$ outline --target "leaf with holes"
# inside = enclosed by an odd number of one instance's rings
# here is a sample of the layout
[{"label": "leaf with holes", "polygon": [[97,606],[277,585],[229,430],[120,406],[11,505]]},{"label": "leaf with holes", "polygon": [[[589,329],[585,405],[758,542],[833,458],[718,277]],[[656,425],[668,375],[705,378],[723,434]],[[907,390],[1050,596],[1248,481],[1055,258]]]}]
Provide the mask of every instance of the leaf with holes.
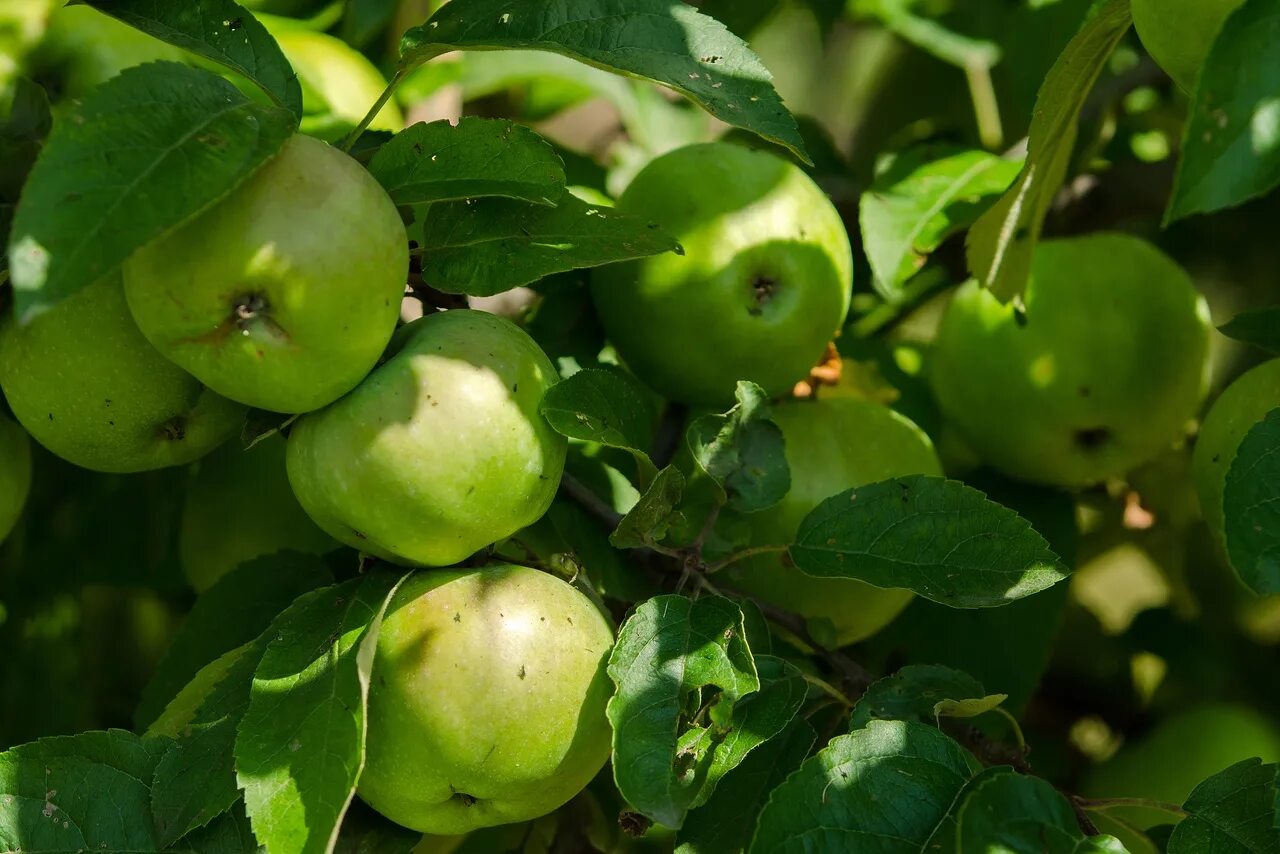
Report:
[{"label": "leaf with holes", "polygon": [[790,471],[784,455],[785,442],[781,429],[769,419],[770,409],[767,394],[755,383],[740,381],[736,388],[737,404],[725,415],[707,415],[696,420],[687,431],[686,440],[698,465],[725,492],[729,508],[746,513],[764,510],[780,501],[791,488]]},{"label": "leaf with holes", "polygon": [[1227,554],[1233,567],[1243,582],[1257,594],[1280,593],[1280,407],[1270,411],[1262,421],[1252,427],[1241,442],[1226,477],[1223,496],[1224,534]]},{"label": "leaf with holes", "polygon": [[589,4],[573,0],[544,0],[532,5],[520,0],[454,0],[437,11],[425,25],[407,31],[401,42],[402,65],[412,66],[453,50],[529,49],[555,52],[606,70],[651,80],[685,95],[720,120],[785,146],[808,162],[795,121],[773,87],[771,75],[748,45],[717,21],[684,4],[658,0],[595,0]]},{"label": "leaf with holes", "polygon": [[537,204],[553,205],[562,197],[565,186],[564,166],[554,148],[534,131],[510,121],[463,117],[456,126],[445,120],[412,125],[381,146],[369,164],[369,171],[383,186],[396,204],[407,205],[492,196],[507,197]]},{"label": "leaf with holes", "polygon": [[1017,513],[987,499],[982,493],[958,482],[930,476],[909,476],[852,489],[824,501],[803,520],[789,553],[798,568],[808,575],[825,578],[852,578],[885,588],[906,588],[941,604],[958,608],[983,608],[1003,605],[1047,588],[1064,579],[1068,573],[1043,538]]},{"label": "leaf with holes", "polygon": [[64,120],[57,123],[26,184],[14,218],[8,251],[15,301],[20,318],[27,319],[115,270],[133,251],[187,221],[225,196],[279,150],[294,129],[294,118],[286,111],[253,103],[217,74],[173,63],[152,63],[128,69],[92,92]]}]

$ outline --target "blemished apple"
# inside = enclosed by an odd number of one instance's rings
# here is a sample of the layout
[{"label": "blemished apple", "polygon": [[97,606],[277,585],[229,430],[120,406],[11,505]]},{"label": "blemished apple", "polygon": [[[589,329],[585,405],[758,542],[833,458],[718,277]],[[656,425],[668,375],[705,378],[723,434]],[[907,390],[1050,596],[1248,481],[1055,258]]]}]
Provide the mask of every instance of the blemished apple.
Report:
[{"label": "blemished apple", "polygon": [[[914,423],[884,405],[851,398],[826,400],[785,402],[775,407],[771,418],[781,428],[785,441],[785,454],[791,476],[791,490],[777,505],[748,517],[752,529],[751,545],[790,545],[804,517],[824,500],[851,488],[910,474],[941,475],[942,469],[929,438]],[[909,590],[879,588],[853,579],[821,579],[806,575],[777,554],[766,554],[740,561],[724,570],[730,584],[743,592],[807,618],[829,620],[834,628],[836,644],[842,646],[867,638],[883,628],[908,605],[913,595]]]},{"label": "blemished apple", "polygon": [[36,441],[53,453],[84,468],[117,473],[135,472],[189,463],[205,455],[241,430],[245,409],[221,397],[163,357],[147,342],[131,318],[118,274],[87,285],[23,326],[11,315],[0,326],[0,385],[16,418]]},{"label": "blemished apple", "polygon": [[194,465],[185,491],[179,537],[179,558],[185,575],[197,591],[204,591],[245,561],[286,550],[311,554],[324,554],[339,545],[312,522],[296,499],[288,482],[285,463],[286,443],[280,436],[272,436],[245,450],[238,442],[230,442]]},{"label": "blemished apple", "polygon": [[943,316],[931,361],[931,381],[944,416],[968,446],[986,463],[1011,477],[1051,486],[1081,488],[1123,475],[1181,440],[1207,391],[1210,326],[1208,306],[1184,270],[1156,248],[1137,238],[1116,234],[1099,234],[1087,237],[1042,242],[1037,249],[1025,295],[1025,315],[972,282],[960,287]]},{"label": "blemished apple", "polygon": [[[1180,806],[1195,787],[1211,776],[1242,760],[1257,757],[1268,763],[1280,759],[1280,732],[1272,720],[1248,706],[1215,703],[1178,713],[1159,723],[1147,734],[1132,744],[1123,746],[1116,755],[1089,774],[1084,781],[1082,795],[1098,798],[1142,798]],[[1160,810],[1136,807],[1107,810],[1113,816],[1124,819],[1142,828],[1176,821],[1176,816]]]},{"label": "blemished apple", "polygon": [[[336,141],[351,131],[372,107],[387,86],[385,76],[364,56],[334,36],[303,29],[276,29],[273,35],[298,76],[303,89],[303,114],[299,129],[301,133],[329,141]],[[388,101],[370,123],[367,129],[394,132],[404,128],[404,119],[395,101]]]},{"label": "blemished apple", "polygon": [[274,158],[224,199],[171,234],[141,248],[124,266],[128,304],[141,331],[162,354],[226,397],[265,410],[288,413],[306,412],[322,407],[354,388],[377,362],[395,328],[406,283],[408,254],[406,230],[394,204],[370,174],[345,153],[304,135],[294,135]]},{"label": "blemished apple", "polygon": [[506,319],[475,310],[455,310],[431,314],[400,329],[392,343],[392,355],[350,394],[324,410],[299,418],[288,439],[288,476],[299,501],[316,523],[338,540],[374,556],[403,564],[447,567],[537,521],[552,503],[563,472],[567,441],[550,427],[539,411],[540,398],[559,378],[548,357],[524,331]]},{"label": "blemished apple", "polygon": [[1160,66],[1187,92],[1193,91],[1198,72],[1205,61],[1215,40],[1230,14],[1243,4],[1244,0],[1132,0],[1132,11],[1135,27],[1144,46]]},{"label": "blemished apple", "polygon": [[29,437],[23,429],[10,418],[0,414],[0,541],[5,540],[14,528],[21,514],[30,491],[32,476],[31,450]]},{"label": "blemished apple", "polygon": [[1213,403],[1201,426],[1192,458],[1192,475],[1205,519],[1218,541],[1222,541],[1224,523],[1223,502],[1226,476],[1242,442],[1248,432],[1272,410],[1280,406],[1280,359],[1274,359],[1253,368],[1231,383]]},{"label": "blemished apple", "polygon": [[726,143],[687,146],[655,159],[640,172],[618,200],[618,210],[654,223],[679,240],[685,254],[668,254],[599,268],[592,273],[592,294],[602,325],[621,358],[640,378],[665,397],[701,407],[732,404],[737,380],[753,380],[773,396],[784,394],[808,374],[844,322],[851,298],[852,268],[850,244],[840,216],[822,190],[796,166],[778,156]]},{"label": "blemished apple", "polygon": [[612,689],[605,668],[614,637],[608,623],[587,597],[551,574],[520,566],[499,565],[464,571],[428,570],[412,575],[391,601],[378,640],[369,691],[366,764],[358,785],[359,797],[392,821],[425,833],[448,835],[535,818],[555,810],[575,795],[600,771],[611,751],[611,730],[604,711]]}]

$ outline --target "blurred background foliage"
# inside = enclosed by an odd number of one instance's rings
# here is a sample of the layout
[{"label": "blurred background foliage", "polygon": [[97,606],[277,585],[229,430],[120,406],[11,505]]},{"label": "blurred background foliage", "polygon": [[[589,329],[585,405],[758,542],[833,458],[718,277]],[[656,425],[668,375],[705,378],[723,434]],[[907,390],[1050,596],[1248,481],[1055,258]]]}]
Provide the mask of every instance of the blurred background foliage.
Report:
[{"label": "blurred background foliage", "polygon": [[[859,245],[858,206],[885,155],[915,145],[1016,153],[1027,129],[1039,82],[1083,19],[1089,0],[704,0],[700,5],[753,44],[800,121],[815,163],[810,171],[837,202],[854,242],[858,268],[852,328],[840,342],[844,391],[890,402],[931,432],[950,468],[1026,515],[1077,568],[1070,584],[990,612],[950,611],[919,599],[885,631],[852,653],[878,673],[912,662],[943,662],[969,671],[1021,712],[1037,772],[1070,788],[1088,777],[1091,767],[1151,730],[1153,723],[1205,702],[1240,704],[1271,720],[1280,714],[1280,686],[1266,675],[1280,659],[1280,600],[1248,596],[1215,550],[1190,489],[1187,452],[1170,452],[1121,482],[1074,495],[1023,486],[980,472],[940,418],[924,380],[931,336],[946,294],[965,277],[962,240],[950,239],[917,276],[916,300],[900,310],[880,304]],[[0,749],[48,735],[130,725],[139,695],[195,596],[179,566],[177,540],[186,470],[119,476],[88,474],[37,449],[34,493],[16,533],[0,547]],[[1280,195],[1160,230],[1188,101],[1151,61],[1131,32],[1086,104],[1072,177],[1053,207],[1046,229],[1050,236],[1119,229],[1154,241],[1188,268],[1222,324],[1243,306],[1274,303],[1280,295],[1273,237]],[[625,80],[549,54],[504,52],[446,56],[412,73],[396,93],[407,122],[472,115],[513,117],[534,127],[558,145],[577,193],[607,203],[650,158],[681,145],[722,136],[725,130],[699,110],[648,84]],[[0,56],[44,85],[56,104],[130,64],[174,52],[129,31],[85,41],[46,0],[0,0]],[[359,62],[392,72],[398,35],[428,17],[432,0],[255,0],[274,29],[323,31],[347,42]],[[567,368],[595,360],[602,344],[579,274],[559,276],[486,307],[523,312],[540,343]],[[1262,357],[1217,335],[1213,379],[1215,392]],[[334,97],[314,89],[306,111],[327,138],[348,115]],[[569,465],[587,479],[594,463],[580,458]]]}]

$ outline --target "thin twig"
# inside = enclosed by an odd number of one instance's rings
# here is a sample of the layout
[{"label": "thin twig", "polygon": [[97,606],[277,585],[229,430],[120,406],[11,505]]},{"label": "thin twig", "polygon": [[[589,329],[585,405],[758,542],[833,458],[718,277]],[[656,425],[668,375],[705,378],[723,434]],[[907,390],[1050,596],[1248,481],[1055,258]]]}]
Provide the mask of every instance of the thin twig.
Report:
[{"label": "thin twig", "polygon": [[560,488],[563,493],[612,529],[617,527],[623,516],[580,481],[572,475],[565,473],[562,478]]},{"label": "thin twig", "polygon": [[714,574],[733,564],[745,559],[763,554],[786,552],[789,547],[784,545],[765,545],[740,550],[717,562],[707,566],[705,570],[707,574]]},{"label": "thin twig", "polygon": [[406,70],[402,67],[396,73],[373,106],[360,122],[338,146],[344,152],[350,152],[356,141],[385,106],[392,96],[395,90],[405,77]]}]

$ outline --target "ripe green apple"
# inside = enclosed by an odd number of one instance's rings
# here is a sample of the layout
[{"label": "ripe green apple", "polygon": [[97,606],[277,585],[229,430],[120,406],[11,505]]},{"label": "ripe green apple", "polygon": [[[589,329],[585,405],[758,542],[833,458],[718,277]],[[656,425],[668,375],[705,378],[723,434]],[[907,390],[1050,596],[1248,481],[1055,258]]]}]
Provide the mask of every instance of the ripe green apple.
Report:
[{"label": "ripe green apple", "polygon": [[[388,84],[378,69],[364,56],[333,36],[302,29],[276,29],[272,33],[298,76],[303,92],[303,115],[299,129],[303,134],[334,142],[352,130],[379,98]],[[389,101],[369,125],[370,130],[398,131],[404,127],[404,118],[394,101]]]},{"label": "ripe green apple", "polygon": [[248,450],[233,442],[195,464],[186,488],[179,537],[179,555],[184,573],[197,591],[205,591],[224,575],[249,559],[285,550],[321,555],[336,548],[338,544],[311,521],[293,494],[288,481],[285,462],[286,444],[279,436],[271,436]]},{"label": "ripe green apple", "polygon": [[11,315],[0,327],[0,385],[16,418],[40,445],[79,466],[106,472],[134,472],[189,463],[207,454],[240,429],[245,409],[213,393],[155,351],[138,330],[129,313],[119,276],[113,275],[86,286],[23,326]]},{"label": "ripe green apple", "polygon": [[1230,14],[1243,4],[1244,0],[1132,0],[1132,12],[1135,26],[1143,45],[1160,66],[1186,91],[1192,92],[1199,69],[1204,63],[1216,38]]},{"label": "ripe green apple", "polygon": [[225,397],[275,412],[306,412],[326,405],[352,389],[376,363],[395,328],[406,283],[408,252],[405,228],[394,204],[373,178],[346,154],[306,135],[294,135],[271,161],[223,200],[171,234],[143,247],[125,264],[126,295],[138,327],[159,351]]},{"label": "ripe green apple", "polygon": [[[804,517],[822,502],[846,489],[909,474],[941,475],[942,469],[929,439],[915,424],[882,404],[850,398],[785,402],[775,407],[772,417],[784,433],[786,458],[791,472],[791,489],[782,501],[767,510],[749,515],[752,545],[790,545]],[[733,564],[724,571],[734,588],[810,619],[829,619],[834,626],[836,643],[842,646],[867,638],[885,626],[905,608],[914,594],[906,590],[878,588],[857,580],[816,578],[805,575],[778,555],[762,555]]]},{"label": "ripe green apple", "polygon": [[1202,423],[1192,459],[1192,474],[1205,520],[1220,542],[1223,534],[1224,522],[1222,503],[1226,477],[1241,442],[1252,427],[1260,421],[1273,409],[1280,407],[1280,358],[1256,366],[1234,381],[1216,400]]},{"label": "ripe green apple", "polygon": [[596,269],[592,278],[592,295],[606,334],[627,366],[664,397],[699,406],[732,404],[737,380],[753,380],[774,397],[789,392],[819,359],[843,323],[852,293],[852,255],[842,219],[823,192],[798,167],[776,156],[726,143],[687,146],[655,159],[638,174],[618,201],[618,210],[655,223],[682,242],[684,255],[668,254]]},{"label": "ripe green apple", "polygon": [[1207,387],[1210,324],[1207,306],[1185,272],[1159,250],[1135,237],[1101,234],[1083,238],[1042,242],[1037,249],[1025,297],[1025,317],[971,281],[956,293],[941,322],[931,363],[931,379],[942,413],[969,447],[992,467],[1018,479],[1054,486],[1085,487],[1127,472],[1176,443],[1198,408]]},{"label": "ripe green apple", "polygon": [[569,584],[549,574],[520,566],[498,565],[475,570],[418,572],[405,582],[391,602],[378,639],[369,692],[366,764],[358,785],[359,797],[394,822],[430,834],[461,834],[482,827],[532,819],[555,810],[579,792],[596,775],[611,753],[611,730],[604,711],[612,689],[605,668],[613,640],[611,629],[595,606]]},{"label": "ripe green apple", "polygon": [[13,529],[21,513],[30,490],[32,475],[30,441],[25,431],[11,419],[0,414],[0,541],[4,540]]},{"label": "ripe green apple", "polygon": [[342,542],[392,562],[447,567],[535,522],[550,507],[562,475],[567,443],[542,417],[538,408],[544,392],[559,379],[552,363],[527,334],[509,321],[480,311],[456,310],[429,315],[400,329],[391,345],[392,356],[347,396],[327,408],[297,420],[288,441],[287,474],[300,503],[320,527]]},{"label": "ripe green apple", "polygon": [[[1095,798],[1134,797],[1181,805],[1198,783],[1240,761],[1258,756],[1268,762],[1280,760],[1280,732],[1271,720],[1250,707],[1226,704],[1209,704],[1179,713],[1159,723],[1143,738],[1123,748],[1110,760],[1096,768],[1084,781],[1082,794]],[[1111,815],[1125,819],[1143,828],[1175,821],[1177,817],[1161,811],[1141,808],[1109,809]]]}]

